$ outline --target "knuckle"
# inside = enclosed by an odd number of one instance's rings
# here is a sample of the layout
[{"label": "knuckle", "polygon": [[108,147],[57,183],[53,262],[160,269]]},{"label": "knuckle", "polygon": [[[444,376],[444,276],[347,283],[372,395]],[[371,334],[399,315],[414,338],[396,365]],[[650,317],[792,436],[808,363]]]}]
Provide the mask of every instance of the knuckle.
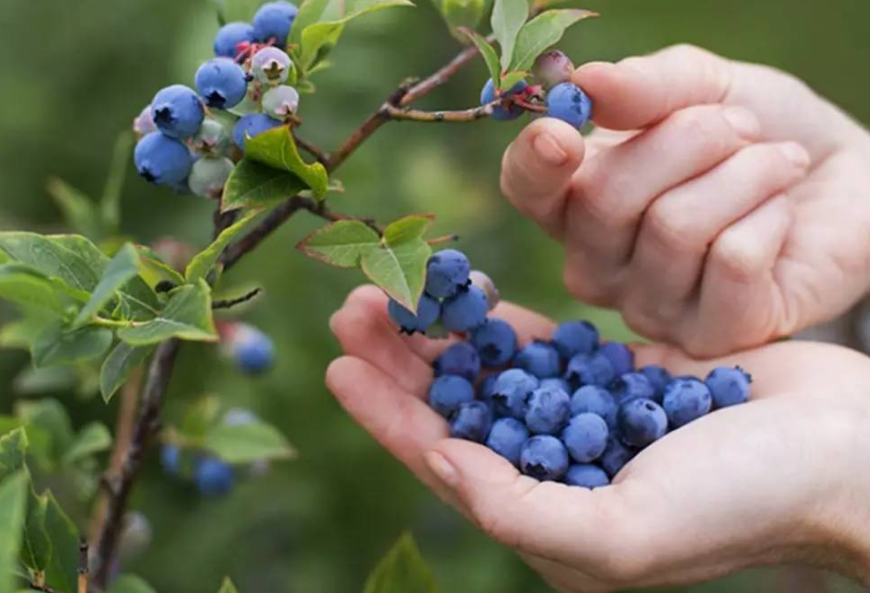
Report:
[{"label": "knuckle", "polygon": [[613,223],[622,223],[626,218],[626,206],[637,193],[636,183],[634,174],[621,168],[608,167],[602,155],[584,169],[575,197],[579,202],[581,208],[588,217],[594,221]]},{"label": "knuckle", "polygon": [[565,266],[563,273],[563,282],[568,290],[572,294],[585,303],[597,306],[608,306],[614,303],[611,295],[611,291],[600,283],[592,279],[593,275],[584,273],[582,266],[570,263]]},{"label": "knuckle", "polygon": [[726,153],[735,145],[736,137],[730,126],[727,126],[722,115],[722,108],[705,106],[685,109],[674,113],[671,117],[673,124],[679,131],[681,136],[691,142],[694,150],[704,154],[717,155]]},{"label": "knuckle", "polygon": [[666,251],[677,253],[694,253],[703,249],[704,240],[699,236],[702,229],[698,221],[693,219],[690,212],[682,205],[678,207],[670,206],[666,200],[659,199],[652,204],[647,211],[643,225],[654,241]]},{"label": "knuckle", "polygon": [[710,256],[711,262],[716,268],[718,273],[722,274],[728,281],[740,284],[747,284],[756,280],[762,272],[762,262],[751,241],[746,240],[738,234],[727,231],[716,240],[711,249]]},{"label": "knuckle", "polygon": [[653,310],[647,305],[649,301],[646,295],[634,293],[630,293],[625,299],[621,308],[622,317],[627,326],[635,332],[650,339],[658,340],[664,337],[661,330],[662,320],[656,316],[656,312],[660,310],[658,307]]}]

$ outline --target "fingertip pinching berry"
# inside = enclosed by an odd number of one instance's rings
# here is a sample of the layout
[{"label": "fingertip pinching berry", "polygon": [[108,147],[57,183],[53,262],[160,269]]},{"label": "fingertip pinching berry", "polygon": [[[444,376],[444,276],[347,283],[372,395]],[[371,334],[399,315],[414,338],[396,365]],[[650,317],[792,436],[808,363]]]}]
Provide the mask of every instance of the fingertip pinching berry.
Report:
[{"label": "fingertip pinching berry", "polygon": [[606,472],[598,466],[593,464],[574,464],[569,467],[565,475],[564,481],[567,485],[580,487],[588,489],[593,489],[610,485],[609,477]]},{"label": "fingertip pinching berry", "polygon": [[299,94],[294,87],[284,85],[280,85],[268,90],[264,95],[262,101],[262,106],[265,113],[276,120],[285,121],[296,113],[299,103]]},{"label": "fingertip pinching berry", "polygon": [[191,171],[193,161],[189,148],[182,142],[158,132],[152,132],[139,140],[134,151],[134,161],[139,175],[148,181],[160,185],[172,186],[185,182]]},{"label": "fingertip pinching berry", "polygon": [[236,146],[244,151],[247,138],[253,138],[262,133],[282,125],[282,123],[264,114],[258,113],[253,113],[241,117],[234,127],[233,138]]},{"label": "fingertip pinching berry", "polygon": [[550,50],[540,55],[537,60],[533,68],[533,73],[537,80],[543,85],[545,89],[549,89],[559,84],[569,82],[575,69],[573,62],[566,54],[559,50]]},{"label": "fingertip pinching berry", "polygon": [[752,377],[740,367],[719,367],[710,372],[705,382],[711,393],[716,409],[745,403],[749,399]]},{"label": "fingertip pinching berry", "polygon": [[[500,104],[494,107],[491,115],[492,119],[499,121],[509,121],[514,120],[522,116],[525,111],[520,107],[512,103],[508,106]],[[480,101],[481,105],[486,105],[495,101],[497,97],[493,80],[489,79],[485,84],[481,91]],[[528,86],[525,81],[520,81],[509,90],[500,93],[499,97],[504,98],[508,98],[525,90]]]},{"label": "fingertip pinching berry", "polygon": [[282,84],[287,80],[292,67],[293,67],[291,59],[284,51],[275,47],[264,47],[257,52],[253,57],[251,63],[251,69],[253,74],[257,80],[264,84],[275,86]]},{"label": "fingertip pinching berry", "polygon": [[448,418],[456,411],[461,404],[475,400],[474,386],[467,380],[455,375],[442,375],[434,380],[429,389],[428,400],[430,406],[443,417]]},{"label": "fingertip pinching berry", "polygon": [[485,324],[488,311],[488,305],[485,293],[479,287],[471,286],[466,290],[462,290],[453,296],[445,299],[442,305],[442,322],[449,331],[463,333],[477,329]]},{"label": "fingertip pinching berry", "polygon": [[514,418],[501,418],[494,422],[486,441],[486,446],[506,459],[515,466],[519,466],[521,449],[524,444],[530,437],[530,432],[524,423]]},{"label": "fingertip pinching berry", "polygon": [[546,99],[547,110],[546,116],[562,120],[578,129],[584,126],[590,119],[592,110],[592,102],[582,89],[570,82],[563,82],[553,87],[548,93]]},{"label": "fingertip pinching berry", "polygon": [[477,351],[472,345],[466,342],[459,342],[446,348],[433,364],[435,376],[448,375],[453,375],[460,376],[466,379],[470,382],[474,382],[480,373],[481,369],[481,361]]},{"label": "fingertip pinching berry", "polygon": [[195,75],[195,85],[200,95],[208,106],[217,109],[229,109],[239,104],[246,97],[248,86],[247,75],[243,68],[230,58],[220,57],[205,62],[200,66]]},{"label": "fingertip pinching berry", "polygon": [[201,460],[196,466],[194,473],[194,480],[200,493],[206,496],[220,496],[228,494],[232,488],[234,480],[234,472],[232,467],[226,463],[216,458],[208,457]]},{"label": "fingertip pinching berry", "polygon": [[188,181],[189,189],[196,195],[212,199],[220,199],[225,185],[234,167],[233,161],[225,157],[202,157],[194,163]]},{"label": "fingertip pinching berry", "polygon": [[252,20],[254,38],[261,43],[266,43],[274,41],[275,46],[284,48],[287,44],[287,37],[294,21],[299,11],[295,5],[285,1],[276,1],[263,4],[257,11]]},{"label": "fingertip pinching berry", "polygon": [[538,435],[532,437],[523,445],[520,455],[520,469],[526,475],[542,481],[559,481],[565,474],[569,465],[569,456],[566,448],[558,438],[550,435]]},{"label": "fingertip pinching berry", "polygon": [[204,109],[200,99],[196,92],[183,85],[173,85],[163,89],[156,94],[151,104],[151,113],[152,119],[157,128],[166,135],[184,141],[194,135],[199,128],[204,118]]},{"label": "fingertip pinching berry", "polygon": [[395,324],[399,326],[400,330],[404,333],[411,335],[418,332],[425,333],[429,327],[437,321],[440,314],[441,304],[427,295],[423,294],[418,302],[417,312],[416,314],[407,309],[394,299],[390,299],[388,305],[388,314]]},{"label": "fingertip pinching berry", "polygon": [[460,404],[449,420],[451,438],[459,438],[480,443],[484,442],[490,431],[493,420],[492,410],[488,404],[482,401],[474,401]]},{"label": "fingertip pinching berry", "polygon": [[243,22],[231,22],[220,28],[215,38],[214,45],[214,51],[217,56],[235,59],[239,52],[239,45],[245,43],[250,43],[254,41],[254,31],[251,24]]},{"label": "fingertip pinching berry", "polygon": [[517,346],[517,338],[515,330],[508,322],[495,318],[488,318],[485,324],[473,331],[471,338],[471,342],[476,349],[484,366],[492,368],[504,366],[509,363],[514,356]]},{"label": "fingertip pinching berry", "polygon": [[453,296],[469,285],[470,265],[468,258],[460,251],[453,249],[447,249],[438,252],[431,256],[427,263],[426,293],[435,298],[447,298]]}]

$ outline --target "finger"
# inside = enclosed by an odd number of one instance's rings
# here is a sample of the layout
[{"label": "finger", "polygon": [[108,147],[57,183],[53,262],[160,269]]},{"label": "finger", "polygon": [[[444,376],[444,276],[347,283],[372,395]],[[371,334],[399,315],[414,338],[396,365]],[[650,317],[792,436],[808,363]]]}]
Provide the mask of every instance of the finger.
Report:
[{"label": "finger", "polygon": [[643,128],[661,121],[676,111],[690,106],[725,102],[731,83],[731,67],[728,61],[707,51],[689,45],[679,45],[648,56],[628,58],[616,64],[604,63],[589,63],[574,72],[573,81],[590,95],[594,103],[593,117],[597,125],[607,128],[625,130]]},{"label": "finger", "polygon": [[543,118],[534,122],[525,129],[507,149],[502,163],[501,186],[503,194],[520,212],[537,222],[549,233],[558,238],[562,236],[563,228],[562,214],[567,190],[573,174],[584,158],[584,143],[581,135],[567,123],[549,118]]}]

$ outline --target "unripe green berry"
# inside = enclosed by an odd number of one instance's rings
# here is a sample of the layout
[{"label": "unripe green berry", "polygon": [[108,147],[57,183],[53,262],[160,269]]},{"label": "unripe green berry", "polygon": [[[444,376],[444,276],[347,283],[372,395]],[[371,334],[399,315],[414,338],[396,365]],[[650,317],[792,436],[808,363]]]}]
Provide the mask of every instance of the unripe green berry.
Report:
[{"label": "unripe green berry", "polygon": [[283,121],[297,112],[299,101],[299,94],[292,86],[280,85],[269,90],[263,95],[262,105],[264,112],[271,117]]},{"label": "unripe green berry", "polygon": [[283,83],[287,80],[293,65],[289,56],[283,51],[275,47],[265,47],[257,52],[252,59],[251,66],[252,72],[256,79],[265,84],[274,86]]},{"label": "unripe green berry", "polygon": [[194,136],[192,141],[192,145],[195,150],[205,155],[218,155],[225,149],[228,143],[229,137],[223,125],[215,119],[207,118],[203,122],[200,128]]},{"label": "unripe green berry", "polygon": [[234,167],[233,161],[224,157],[203,157],[194,164],[188,181],[191,191],[195,194],[204,197],[216,199],[220,198],[225,184]]}]

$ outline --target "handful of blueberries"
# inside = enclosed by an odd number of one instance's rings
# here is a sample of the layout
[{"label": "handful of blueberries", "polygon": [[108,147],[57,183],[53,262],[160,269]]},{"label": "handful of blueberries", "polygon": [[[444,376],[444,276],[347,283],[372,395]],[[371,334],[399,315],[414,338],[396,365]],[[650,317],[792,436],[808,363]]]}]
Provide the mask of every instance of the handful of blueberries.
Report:
[{"label": "handful of blueberries", "polygon": [[416,315],[391,300],[388,313],[405,333],[432,333],[439,323],[449,331],[465,334],[467,340],[449,346],[434,363],[435,378],[429,390],[429,405],[449,422],[451,436],[482,443],[533,478],[589,488],[605,487],[638,452],[671,432],[715,410],[748,401],[751,377],[739,367],[718,367],[704,379],[688,376],[674,377],[661,366],[651,365],[636,369],[633,353],[626,345],[614,342],[601,343],[598,330],[588,321],[571,321],[558,326],[548,340],[536,340],[520,348],[515,330],[504,320],[487,316],[499,298],[493,283],[483,274],[471,271],[467,257],[454,249],[435,253],[428,263],[426,288]]}]

